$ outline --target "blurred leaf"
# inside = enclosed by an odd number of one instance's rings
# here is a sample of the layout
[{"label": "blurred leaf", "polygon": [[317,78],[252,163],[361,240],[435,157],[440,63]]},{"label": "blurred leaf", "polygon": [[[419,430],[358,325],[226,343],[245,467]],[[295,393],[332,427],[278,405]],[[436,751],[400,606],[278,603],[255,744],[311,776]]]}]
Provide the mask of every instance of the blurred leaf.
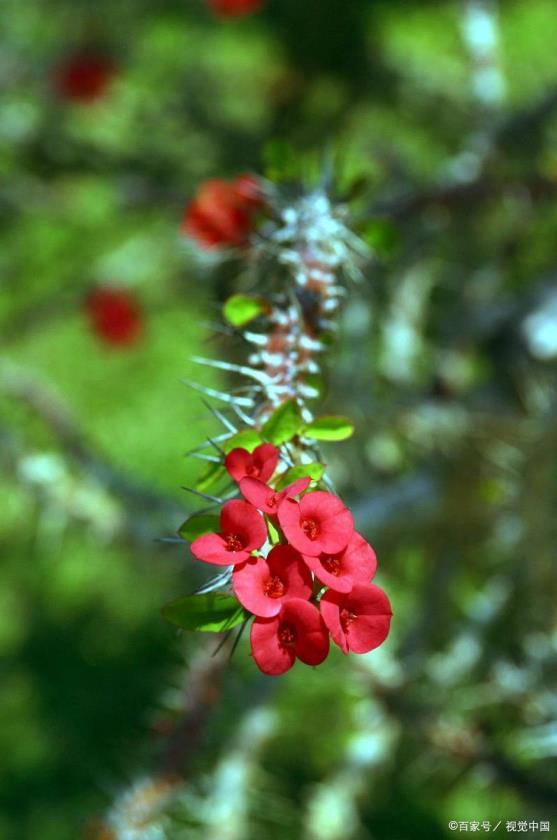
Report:
[{"label": "blurred leaf", "polygon": [[245,611],[234,597],[220,593],[207,593],[207,594],[182,597],[164,606],[160,612],[165,620],[186,630],[209,632],[222,632],[237,626],[246,620],[250,614]]},{"label": "blurred leaf", "polygon": [[351,437],[354,431],[354,424],[348,418],[340,416],[323,416],[315,420],[304,428],[304,436],[317,440],[332,441],[341,441]]},{"label": "blurred leaf", "polygon": [[261,435],[256,431],[248,429],[239,432],[225,442],[224,447],[224,451],[227,453],[236,448],[243,448],[250,452],[252,452],[255,448],[261,444],[263,440]]},{"label": "blurred leaf", "polygon": [[362,240],[373,249],[378,256],[388,257],[394,254],[398,250],[400,243],[400,234],[398,229],[394,223],[387,219],[375,219],[366,223],[358,232]]},{"label": "blurred leaf", "polygon": [[190,542],[207,533],[214,533],[219,531],[219,516],[212,514],[195,514],[186,520],[178,530],[179,535]]},{"label": "blurred leaf", "polygon": [[277,485],[277,490],[283,489],[290,484],[301,478],[309,476],[313,481],[318,481],[322,478],[325,471],[325,465],[318,462],[296,466],[289,469],[281,478]]},{"label": "blurred leaf", "polygon": [[303,422],[299,405],[295,399],[291,399],[279,406],[264,425],[262,430],[264,438],[277,446],[290,440],[299,433],[303,426]]},{"label": "blurred leaf", "polygon": [[263,151],[264,170],[266,177],[274,181],[291,181],[296,180],[299,175],[299,156],[295,149],[289,143],[279,140],[273,140],[266,144]]},{"label": "blurred leaf", "polygon": [[204,492],[211,488],[219,481],[225,477],[227,473],[223,465],[219,463],[215,463],[211,462],[202,472],[196,482],[195,487],[199,491]]},{"label": "blurred leaf", "polygon": [[223,312],[225,318],[232,326],[241,327],[247,324],[258,316],[268,311],[269,307],[267,301],[263,298],[240,294],[235,294],[224,303]]}]

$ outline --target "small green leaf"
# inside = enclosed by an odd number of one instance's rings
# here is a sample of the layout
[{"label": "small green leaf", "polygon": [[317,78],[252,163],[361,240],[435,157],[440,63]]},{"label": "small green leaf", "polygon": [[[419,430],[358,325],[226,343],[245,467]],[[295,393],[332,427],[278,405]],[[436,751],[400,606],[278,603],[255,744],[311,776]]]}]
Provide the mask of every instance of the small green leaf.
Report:
[{"label": "small green leaf", "polygon": [[274,181],[291,181],[296,180],[300,172],[299,155],[296,151],[289,143],[279,140],[272,140],[266,144],[263,150],[264,171],[267,178]]},{"label": "small green leaf", "polygon": [[161,611],[163,618],[167,621],[185,630],[211,632],[221,632],[231,629],[246,620],[249,616],[236,599],[228,595],[213,592],[201,595],[193,595],[180,598],[164,606]]},{"label": "small green leaf", "polygon": [[187,519],[178,530],[178,534],[185,539],[190,542],[207,533],[215,533],[219,531],[219,516],[212,514],[194,514]]},{"label": "small green leaf", "polygon": [[251,452],[262,443],[262,436],[257,432],[249,429],[237,433],[226,441],[224,445],[224,451],[227,453],[236,448],[243,448],[250,452]]},{"label": "small green leaf", "polygon": [[300,408],[295,399],[291,399],[279,406],[263,426],[262,432],[265,439],[274,444],[277,445],[290,441],[293,437],[299,433],[303,426]]},{"label": "small green leaf", "polygon": [[280,543],[280,534],[278,530],[273,523],[271,518],[267,517],[266,521],[269,537],[269,541],[271,545],[276,545]]},{"label": "small green leaf", "polygon": [[340,416],[325,416],[317,418],[311,423],[306,426],[303,432],[304,436],[315,440],[334,441],[341,441],[350,437],[354,431],[354,425],[348,418]]},{"label": "small green leaf", "polygon": [[236,327],[241,327],[247,324],[255,318],[268,311],[269,306],[265,299],[258,297],[240,294],[235,294],[226,301],[223,308],[223,313],[226,320],[232,325]]},{"label": "small green leaf", "polygon": [[281,490],[290,484],[300,479],[309,476],[313,481],[318,481],[322,478],[325,471],[325,465],[317,462],[292,467],[286,471],[277,484],[277,490]]},{"label": "small green leaf", "polygon": [[200,475],[194,488],[204,493],[216,484],[228,474],[221,463],[210,462]]}]

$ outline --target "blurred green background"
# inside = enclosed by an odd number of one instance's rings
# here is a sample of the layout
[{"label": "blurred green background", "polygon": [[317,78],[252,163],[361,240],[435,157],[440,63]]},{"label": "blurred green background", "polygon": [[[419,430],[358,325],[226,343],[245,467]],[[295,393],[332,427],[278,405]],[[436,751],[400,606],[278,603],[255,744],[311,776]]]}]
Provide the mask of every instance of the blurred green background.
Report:
[{"label": "blurred green background", "polygon": [[[9,840],[71,840],[87,833],[103,840],[260,840],[434,840],[454,836],[452,821],[557,820],[556,586],[557,410],[557,11],[554,0],[419,2],[393,0],[269,0],[262,12],[233,20],[216,19],[201,0],[25,0],[2,0],[0,68],[0,342],[1,569],[0,837]],[[358,179],[366,188],[352,206],[356,223],[378,253],[349,297],[330,367],[326,409],[353,415],[358,430],[354,440],[325,452],[334,478],[380,558],[378,582],[389,593],[396,616],[386,646],[366,656],[345,658],[337,651],[316,671],[299,666],[276,682],[257,673],[243,642],[213,691],[210,714],[188,750],[186,779],[160,819],[125,812],[137,783],[155,775],[166,733],[181,716],[203,639],[178,637],[158,616],[161,604],[190,590],[203,576],[182,547],[155,541],[174,532],[195,504],[181,489],[199,470],[183,453],[216,428],[199,400],[180,379],[226,387],[226,382],[187,361],[191,355],[230,352],[209,326],[219,318],[219,302],[237,281],[238,265],[201,257],[177,233],[184,206],[202,180],[269,168],[269,143],[287,142],[298,158],[333,149],[343,190]],[[144,334],[132,347],[108,347],[91,330],[82,305],[91,288],[113,284],[130,291],[144,310]],[[103,97],[88,104],[62,97],[55,84],[57,68],[84,50],[109,57],[116,71]]]}]

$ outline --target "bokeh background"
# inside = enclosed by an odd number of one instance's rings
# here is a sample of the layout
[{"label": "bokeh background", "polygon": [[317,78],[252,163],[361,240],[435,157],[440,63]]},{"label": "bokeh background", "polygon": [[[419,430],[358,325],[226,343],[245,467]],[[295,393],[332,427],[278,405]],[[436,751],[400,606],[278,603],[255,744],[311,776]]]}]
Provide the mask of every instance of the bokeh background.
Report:
[{"label": "bokeh background", "polygon": [[[1,0],[0,70],[0,342],[0,544],[0,650],[3,658],[0,704],[0,837],[12,840],[211,838],[218,840],[435,840],[452,836],[451,821],[547,820],[557,819],[556,585],[557,408],[557,11],[554,0],[419,0],[269,0],[261,12],[236,19],[217,18],[201,0]],[[336,483],[380,557],[379,583],[390,594],[395,614],[389,642],[371,655],[345,658],[336,650],[318,671],[299,666],[278,681],[258,674],[242,642],[229,666],[204,688],[209,712],[186,733],[183,783],[158,820],[151,812],[164,740],[182,718],[205,639],[179,636],[159,618],[160,605],[189,591],[201,578],[183,547],[155,540],[173,534],[195,504],[180,488],[195,478],[199,465],[182,455],[215,428],[202,403],[180,380],[227,388],[227,381],[192,365],[191,354],[221,355],[226,341],[210,328],[242,267],[202,256],[177,233],[184,206],[202,180],[252,170],[280,176],[278,159],[313,160],[327,151],[344,190],[357,181],[362,189],[353,203],[355,222],[377,251],[358,287],[351,288],[336,348],[331,355],[326,409],[355,417],[357,436],[324,452]],[[142,334],[131,343],[114,347],[93,330],[85,303],[92,290],[109,285],[127,292],[141,309]],[[84,55],[101,57],[110,77],[101,95],[85,101],[59,82],[65,67]]]}]

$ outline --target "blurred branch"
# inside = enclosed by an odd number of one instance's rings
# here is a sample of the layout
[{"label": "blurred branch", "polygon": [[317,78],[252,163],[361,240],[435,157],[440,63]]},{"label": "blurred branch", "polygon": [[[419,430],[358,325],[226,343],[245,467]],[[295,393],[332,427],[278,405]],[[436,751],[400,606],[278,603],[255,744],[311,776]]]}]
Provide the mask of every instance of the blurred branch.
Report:
[{"label": "blurred branch", "polygon": [[[87,440],[77,421],[63,401],[48,387],[34,376],[20,368],[4,365],[0,370],[0,388],[4,394],[28,408],[40,419],[54,436],[69,459],[91,475],[104,487],[134,509],[150,516],[162,514],[167,520],[183,514],[183,507],[170,498],[155,492],[150,488],[132,480],[96,453]],[[138,523],[144,532],[144,523]]]}]

